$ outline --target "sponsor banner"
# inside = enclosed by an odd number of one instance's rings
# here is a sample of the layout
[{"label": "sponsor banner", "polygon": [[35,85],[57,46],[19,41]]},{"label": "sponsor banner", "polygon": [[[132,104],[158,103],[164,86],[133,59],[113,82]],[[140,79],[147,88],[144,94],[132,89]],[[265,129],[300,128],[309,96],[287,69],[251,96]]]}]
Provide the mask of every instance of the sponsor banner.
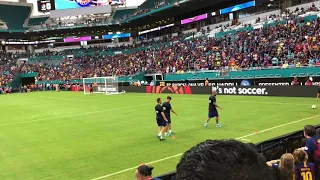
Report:
[{"label": "sponsor banner", "polygon": [[178,87],[176,86],[171,87],[167,86],[122,86],[118,88],[121,92],[123,90],[127,92],[144,93],[158,93],[181,94],[206,94],[208,95],[212,93],[212,90],[216,90],[218,95],[232,95],[253,96],[271,96],[294,97],[316,97],[318,90],[318,86],[215,86],[211,87],[207,86],[203,87],[183,86]]},{"label": "sponsor banner", "polygon": [[274,96],[293,97],[315,97],[319,88],[316,86],[246,86],[248,87],[240,86],[232,86],[234,87],[226,86],[217,86],[215,87],[209,87],[209,93],[214,90],[218,93],[216,94],[225,95],[238,95],[259,96]]},{"label": "sponsor banner", "polygon": [[[209,80],[209,82],[208,86],[290,86],[293,80],[293,78],[263,78],[259,79],[225,79]],[[183,86],[200,87],[205,86],[205,80],[188,80],[184,81],[160,81],[158,85],[169,86]],[[320,81],[320,77],[313,77],[313,81],[312,85],[318,85],[319,81]],[[300,85],[305,85],[306,79],[305,77],[301,78],[298,78],[299,84]]]},{"label": "sponsor banner", "polygon": [[64,38],[64,42],[74,42],[87,41],[91,40],[91,36],[86,36],[82,37],[74,37]]},{"label": "sponsor banner", "polygon": [[114,92],[112,91],[117,92],[118,91],[117,88],[113,87],[112,88],[108,87],[108,88],[98,86],[98,90],[99,92],[104,91],[108,90],[106,91],[110,92]]},{"label": "sponsor banner", "polygon": [[222,9],[220,9],[220,14],[224,14],[233,12],[238,11],[242,9],[244,9],[255,6],[255,1],[252,1],[248,2],[240,4],[226,8]]},{"label": "sponsor banner", "polygon": [[182,20],[181,19],[181,24],[186,24],[194,22],[208,18],[207,17],[207,13],[193,17]]},{"label": "sponsor banner", "polygon": [[114,34],[106,35],[102,35],[103,39],[109,39],[120,38],[124,38],[129,37],[132,35],[129,33],[125,33],[123,34]]},{"label": "sponsor banner", "polygon": [[55,4],[56,10],[68,9],[77,8],[90,7],[99,6],[103,6],[111,4],[124,4],[124,3],[118,0],[111,0],[113,1],[105,0],[94,0],[96,1],[90,0],[55,0]]},{"label": "sponsor banner", "polygon": [[188,86],[179,86],[181,87],[175,86],[146,86],[146,93],[165,93],[182,94],[192,94],[191,88]]}]

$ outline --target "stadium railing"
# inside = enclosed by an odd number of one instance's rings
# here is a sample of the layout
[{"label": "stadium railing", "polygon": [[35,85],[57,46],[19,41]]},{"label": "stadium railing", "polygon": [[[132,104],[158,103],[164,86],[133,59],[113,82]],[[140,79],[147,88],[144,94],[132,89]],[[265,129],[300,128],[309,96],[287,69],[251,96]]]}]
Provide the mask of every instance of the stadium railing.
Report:
[{"label": "stadium railing", "polygon": [[[270,161],[274,159],[280,159],[281,156],[285,153],[293,153],[295,149],[305,146],[305,144],[306,140],[304,136],[303,130],[298,130],[300,131],[297,131],[280,136],[257,144],[255,144],[257,151],[265,156],[266,160],[266,161]],[[158,176],[161,180],[173,180],[175,176],[176,172],[174,171],[169,173],[168,173]],[[317,135],[319,135],[320,133],[320,124],[315,126],[317,131]]]}]

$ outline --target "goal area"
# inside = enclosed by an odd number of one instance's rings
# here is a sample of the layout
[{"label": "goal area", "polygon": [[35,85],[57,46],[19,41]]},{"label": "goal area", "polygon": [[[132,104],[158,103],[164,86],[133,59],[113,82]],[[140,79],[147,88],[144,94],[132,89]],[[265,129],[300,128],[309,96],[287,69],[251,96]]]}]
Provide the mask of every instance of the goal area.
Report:
[{"label": "goal area", "polygon": [[83,78],[83,86],[84,94],[90,94],[90,91],[92,87],[92,93],[103,93],[108,95],[113,94],[117,94],[121,93],[119,91],[118,78],[114,76],[110,76],[108,77],[99,77],[87,78]]}]

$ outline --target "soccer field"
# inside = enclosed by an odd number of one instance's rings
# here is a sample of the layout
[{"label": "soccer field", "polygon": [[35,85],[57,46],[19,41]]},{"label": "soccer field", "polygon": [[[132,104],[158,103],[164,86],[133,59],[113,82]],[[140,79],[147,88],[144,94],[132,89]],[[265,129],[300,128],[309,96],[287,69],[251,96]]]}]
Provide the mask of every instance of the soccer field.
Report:
[{"label": "soccer field", "polygon": [[159,175],[174,170],[181,154],[197,143],[209,139],[237,138],[245,142],[258,142],[301,129],[307,124],[319,124],[320,114],[319,109],[312,110],[310,106],[316,103],[314,98],[253,97],[243,96],[217,96],[217,104],[225,108],[220,113],[220,122],[224,127],[216,129],[214,119],[206,130],[203,126],[207,116],[208,102],[209,95],[172,95],[172,106],[179,116],[172,116],[173,130],[176,134],[176,139],[167,138],[163,143],[156,138],[157,130],[154,108],[157,96],[166,99],[166,94],[125,94],[108,96],[97,93],[93,96],[70,92],[39,92],[37,93],[0,95],[0,180],[42,180],[46,179],[68,180],[72,179],[81,180],[103,179],[110,180],[134,180],[134,170],[139,164],[151,162],[154,167],[154,175]]}]

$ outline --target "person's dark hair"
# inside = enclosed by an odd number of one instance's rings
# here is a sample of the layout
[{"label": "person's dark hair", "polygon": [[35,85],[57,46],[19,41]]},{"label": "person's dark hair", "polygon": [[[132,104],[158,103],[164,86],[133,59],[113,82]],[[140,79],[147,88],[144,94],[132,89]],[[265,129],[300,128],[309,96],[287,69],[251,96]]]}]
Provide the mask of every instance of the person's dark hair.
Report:
[{"label": "person's dark hair", "polygon": [[304,128],[304,131],[305,135],[309,136],[310,137],[317,135],[316,134],[316,130],[314,126],[310,125],[306,125]]},{"label": "person's dark hair", "polygon": [[172,98],[169,96],[166,98],[171,100]]},{"label": "person's dark hair", "polygon": [[162,98],[157,98],[157,103],[159,103],[161,99]]},{"label": "person's dark hair", "polygon": [[152,171],[154,168],[154,167],[146,165],[140,165],[137,169],[139,174],[143,176],[151,176],[152,175]]},{"label": "person's dark hair", "polygon": [[259,154],[253,146],[234,140],[209,140],[200,143],[184,153],[177,167],[177,171],[176,180],[232,180],[270,180],[271,178],[269,172],[270,172],[266,164],[265,159],[261,154]]}]

